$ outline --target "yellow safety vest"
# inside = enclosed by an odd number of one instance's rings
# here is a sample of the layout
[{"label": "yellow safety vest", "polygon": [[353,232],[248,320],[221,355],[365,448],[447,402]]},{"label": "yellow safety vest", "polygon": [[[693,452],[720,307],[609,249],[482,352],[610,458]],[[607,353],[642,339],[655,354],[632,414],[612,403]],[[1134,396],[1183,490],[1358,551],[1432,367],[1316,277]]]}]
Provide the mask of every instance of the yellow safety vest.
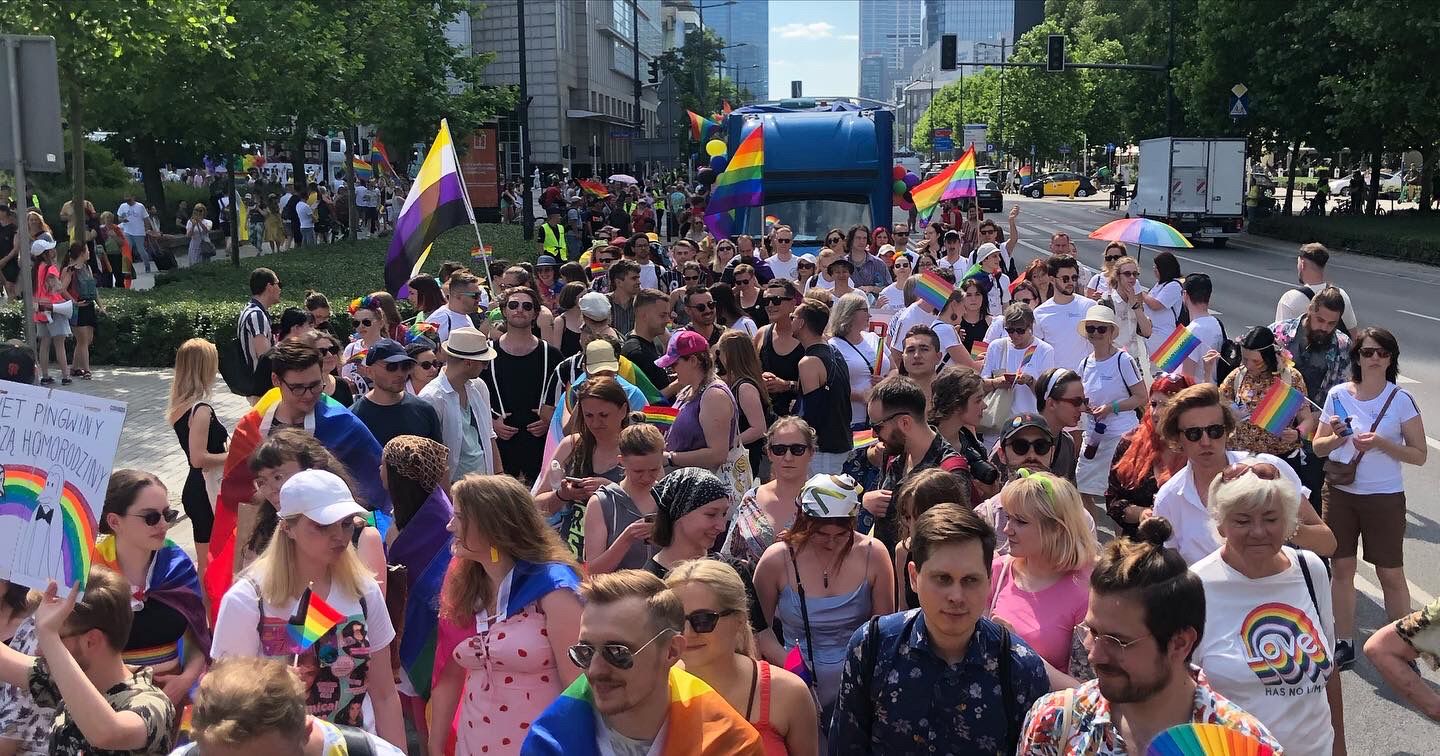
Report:
[{"label": "yellow safety vest", "polygon": [[558,259],[564,261],[568,260],[567,248],[565,244],[563,231],[559,231],[548,224],[541,225],[544,236],[542,243],[545,252],[554,256]]},{"label": "yellow safety vest", "polygon": [[627,214],[629,213],[633,213],[637,203],[633,202],[626,202],[624,208]]}]

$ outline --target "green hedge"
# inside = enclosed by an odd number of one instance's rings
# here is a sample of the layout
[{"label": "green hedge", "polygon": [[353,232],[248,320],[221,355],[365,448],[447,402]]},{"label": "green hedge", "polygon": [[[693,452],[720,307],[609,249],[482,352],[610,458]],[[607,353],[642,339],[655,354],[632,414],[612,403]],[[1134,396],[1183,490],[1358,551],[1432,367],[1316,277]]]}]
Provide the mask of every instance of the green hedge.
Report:
[{"label": "green hedge", "polygon": [[1247,228],[1252,233],[1301,243],[1319,242],[1334,250],[1432,264],[1440,264],[1440,213],[1421,214],[1417,211],[1403,211],[1380,217],[1362,216],[1274,216],[1252,220]]},{"label": "green hedge", "polygon": [[[199,201],[209,202],[208,189],[177,182],[165,182],[165,207],[158,209],[162,226],[165,230],[174,230],[174,216],[177,205],[183,201],[187,206]],[[125,196],[132,194],[149,205],[143,186],[137,182],[125,186],[87,189],[89,200],[98,213],[113,212],[121,205]],[[39,190],[30,193],[38,195],[47,223],[54,229],[63,229],[60,212],[65,202],[71,201],[70,187],[64,186],[51,191]]]},{"label": "green hedge", "polygon": [[[198,267],[161,272],[153,289],[142,291],[100,289],[101,311],[91,357],[95,364],[155,367],[172,367],[175,352],[183,341],[200,336],[221,346],[233,337],[239,314],[248,301],[248,274],[257,266],[273,269],[282,280],[284,299],[272,312],[277,315],[286,306],[300,306],[308,289],[325,293],[332,303],[332,321],[341,333],[352,328],[345,308],[353,298],[383,288],[383,263],[388,249],[389,239],[373,239],[356,242],[341,242],[242,260],[239,268],[220,258]],[[535,258],[534,246],[523,241],[518,227],[483,224],[480,231],[497,258],[514,261]],[[443,261],[467,261],[475,242],[474,231],[466,227],[449,232],[436,241],[425,269],[435,271]],[[11,301],[0,308],[0,338],[19,338],[23,332],[19,305]],[[402,313],[409,303],[401,302]]]}]

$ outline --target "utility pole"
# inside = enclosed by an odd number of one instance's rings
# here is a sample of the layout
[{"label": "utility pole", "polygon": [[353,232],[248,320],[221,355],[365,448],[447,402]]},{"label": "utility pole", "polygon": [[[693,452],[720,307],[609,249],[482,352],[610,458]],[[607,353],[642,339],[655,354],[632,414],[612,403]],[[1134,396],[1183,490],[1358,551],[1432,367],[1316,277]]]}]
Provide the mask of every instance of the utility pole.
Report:
[{"label": "utility pole", "polygon": [[630,0],[632,19],[632,44],[634,116],[633,121],[633,131],[630,141],[630,156],[633,170],[643,178],[644,172],[640,170],[640,165],[637,154],[637,144],[643,133],[642,84],[639,66],[640,62],[639,39],[639,17],[637,0]]},{"label": "utility pole", "polygon": [[1005,110],[1004,90],[1005,74],[1004,66],[1006,55],[1006,40],[1002,35],[1000,45],[1001,63],[999,87],[999,105],[996,122],[996,135],[997,157],[1003,167],[1004,146],[1003,139],[1003,118]]},{"label": "utility pole", "polygon": [[1173,84],[1173,70],[1175,62],[1175,0],[1168,0],[1168,27],[1167,60],[1165,69],[1166,81],[1166,116],[1167,136],[1175,136],[1175,111],[1176,103]]},{"label": "utility pole", "polygon": [[523,221],[523,237],[528,241],[533,239],[535,220],[533,212],[533,199],[531,181],[530,152],[528,118],[528,104],[526,34],[524,18],[525,10],[523,0],[515,0],[517,19],[518,41],[519,85],[518,101],[516,106],[521,146]]}]

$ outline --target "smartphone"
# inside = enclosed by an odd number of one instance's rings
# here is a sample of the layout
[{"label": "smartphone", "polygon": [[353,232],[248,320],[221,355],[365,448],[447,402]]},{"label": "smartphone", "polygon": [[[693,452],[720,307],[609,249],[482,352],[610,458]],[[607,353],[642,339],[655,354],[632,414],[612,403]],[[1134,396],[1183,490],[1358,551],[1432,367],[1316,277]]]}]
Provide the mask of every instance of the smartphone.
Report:
[{"label": "smartphone", "polygon": [[579,486],[583,486],[585,482],[585,478],[566,476],[564,480],[572,485]]}]

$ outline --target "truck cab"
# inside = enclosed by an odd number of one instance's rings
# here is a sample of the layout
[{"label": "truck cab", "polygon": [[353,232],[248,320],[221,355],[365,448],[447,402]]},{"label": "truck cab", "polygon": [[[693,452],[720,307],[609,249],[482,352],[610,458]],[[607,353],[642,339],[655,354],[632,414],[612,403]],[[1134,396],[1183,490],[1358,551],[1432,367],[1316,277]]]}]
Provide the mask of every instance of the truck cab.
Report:
[{"label": "truck cab", "polygon": [[737,209],[737,228],[756,236],[762,233],[763,218],[771,214],[794,230],[797,253],[804,248],[818,248],[831,228],[847,229],[856,223],[869,228],[892,225],[893,111],[853,97],[830,100],[789,100],[732,110],[724,125],[730,155],[754,128],[764,126],[764,207]]}]

